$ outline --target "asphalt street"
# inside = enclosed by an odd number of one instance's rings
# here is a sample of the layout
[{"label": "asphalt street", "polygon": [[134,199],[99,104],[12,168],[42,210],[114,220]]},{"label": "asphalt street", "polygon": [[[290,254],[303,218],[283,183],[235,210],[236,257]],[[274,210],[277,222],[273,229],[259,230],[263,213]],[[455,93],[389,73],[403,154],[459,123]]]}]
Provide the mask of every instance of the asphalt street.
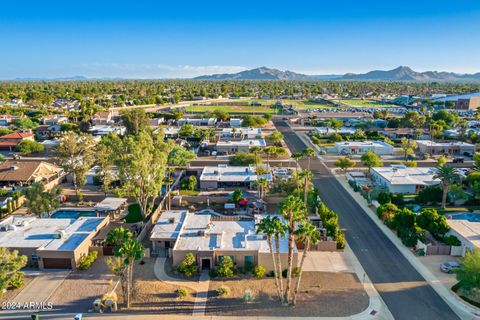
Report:
[{"label": "asphalt street", "polygon": [[[311,169],[314,174],[313,183],[318,188],[320,196],[330,209],[338,213],[340,225],[345,231],[347,241],[395,319],[409,320],[414,319],[460,319],[406,259],[390,240],[375,224],[355,200],[343,188],[330,171],[318,158],[311,159]],[[284,121],[273,121],[276,127],[285,137],[285,141],[292,152],[300,152],[306,147],[305,143],[300,139]],[[306,168],[306,161],[301,161],[300,165]]]}]

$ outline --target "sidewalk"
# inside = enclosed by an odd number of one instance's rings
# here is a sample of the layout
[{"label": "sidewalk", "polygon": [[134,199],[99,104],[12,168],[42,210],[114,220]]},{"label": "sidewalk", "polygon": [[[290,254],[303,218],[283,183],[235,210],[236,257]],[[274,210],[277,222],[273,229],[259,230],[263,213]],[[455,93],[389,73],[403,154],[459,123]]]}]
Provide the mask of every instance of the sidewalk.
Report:
[{"label": "sidewalk", "polygon": [[335,177],[346,191],[350,194],[365,211],[368,215],[404,256],[428,283],[454,311],[461,319],[480,319],[480,310],[465,304],[455,295],[443,285],[441,281],[437,279],[413,253],[406,247],[403,244],[396,234],[384,224],[380,220],[368,205],[367,201],[358,193],[354,192],[343,177],[340,177],[335,174],[335,170],[331,170]]}]

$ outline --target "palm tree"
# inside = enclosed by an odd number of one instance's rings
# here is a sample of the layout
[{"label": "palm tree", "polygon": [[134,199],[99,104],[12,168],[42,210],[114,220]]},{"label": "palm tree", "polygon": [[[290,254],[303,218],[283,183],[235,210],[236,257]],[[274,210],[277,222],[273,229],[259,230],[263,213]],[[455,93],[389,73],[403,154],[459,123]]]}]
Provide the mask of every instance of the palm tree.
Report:
[{"label": "palm tree", "polygon": [[304,181],[304,202],[305,206],[307,206],[309,186],[309,181],[311,181],[313,177],[313,173],[311,171],[307,170],[302,170],[299,174],[299,179],[303,179]]},{"label": "palm tree", "polygon": [[295,160],[296,164],[296,171],[298,171],[299,163],[299,161],[302,157],[303,159],[303,153],[299,152],[297,153],[293,153],[291,156],[291,158]]},{"label": "palm tree", "polygon": [[265,178],[260,178],[256,181],[256,185],[257,187],[259,192],[259,196],[262,201],[264,197],[267,189],[269,185],[269,183],[267,179]]},{"label": "palm tree", "polygon": [[309,159],[308,160],[308,162],[307,169],[310,170],[310,166],[311,158],[315,156],[315,152],[312,148],[306,147],[302,152],[303,158]]},{"label": "palm tree", "polygon": [[442,208],[445,209],[446,207],[446,203],[448,191],[451,184],[459,182],[460,180],[458,169],[449,165],[445,165],[441,166],[436,166],[437,172],[433,177],[435,179],[440,179],[442,183],[443,190],[442,199]]},{"label": "palm tree", "polygon": [[295,240],[295,229],[296,223],[302,221],[306,216],[306,208],[304,204],[300,198],[294,195],[290,195],[281,203],[280,207],[280,211],[283,216],[287,221],[288,233],[288,258],[287,281],[284,296],[284,302],[288,304],[291,291],[292,276],[293,262],[293,255]]},{"label": "palm tree", "polygon": [[263,150],[267,156],[267,165],[269,166],[270,157],[274,155],[277,151],[277,147],[273,146],[268,146],[263,149]]},{"label": "palm tree", "polygon": [[132,238],[132,234],[130,230],[126,229],[123,227],[117,227],[117,228],[110,230],[106,236],[105,241],[106,244],[112,246],[116,247],[121,246],[122,243],[127,240],[131,238]]},{"label": "palm tree", "polygon": [[277,262],[275,258],[275,254],[273,248],[273,237],[275,233],[275,229],[273,219],[268,215],[260,220],[260,222],[256,224],[257,229],[256,230],[256,234],[263,234],[267,236],[267,240],[274,268],[275,283],[279,299],[283,302],[282,290],[280,289],[281,273],[278,272],[277,267]]},{"label": "palm tree", "polygon": [[[286,236],[287,227],[281,219],[277,216],[275,216],[272,220],[272,224],[274,229],[274,233],[276,252],[276,260],[277,270],[279,281],[280,292],[284,293],[283,292],[283,284],[282,267],[280,251],[280,238],[285,238]],[[281,301],[283,302],[283,297],[282,295]]]},{"label": "palm tree", "polygon": [[300,286],[301,279],[304,262],[307,256],[307,254],[310,249],[310,245],[313,244],[313,245],[317,244],[320,238],[320,233],[315,226],[310,223],[306,221],[306,222],[300,224],[296,231],[296,235],[298,240],[303,243],[304,247],[303,253],[299,268],[299,272],[296,285],[293,296],[292,303],[294,305],[296,304],[296,300],[297,296]]},{"label": "palm tree", "polygon": [[254,153],[255,161],[255,166],[258,173],[258,152],[260,152],[262,150],[261,147],[257,146],[254,146],[249,150]]},{"label": "palm tree", "polygon": [[115,253],[115,256],[123,258],[124,264],[126,266],[125,271],[126,273],[125,300],[127,310],[130,306],[130,299],[133,277],[133,271],[134,261],[142,258],[144,254],[144,248],[140,241],[136,240],[138,239],[131,238],[122,243],[122,244]]}]

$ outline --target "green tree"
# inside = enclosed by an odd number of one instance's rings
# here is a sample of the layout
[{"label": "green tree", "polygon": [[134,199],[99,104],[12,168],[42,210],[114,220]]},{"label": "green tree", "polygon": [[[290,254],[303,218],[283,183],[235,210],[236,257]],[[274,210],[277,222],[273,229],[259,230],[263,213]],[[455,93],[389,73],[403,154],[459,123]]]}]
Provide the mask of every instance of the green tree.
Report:
[{"label": "green tree", "polygon": [[90,135],[78,135],[73,132],[67,132],[62,138],[55,149],[55,158],[67,174],[72,174],[73,178],[73,183],[75,190],[78,196],[80,190],[86,182],[85,175],[87,171],[91,168],[95,160],[95,142]]},{"label": "green tree", "polygon": [[239,152],[229,158],[229,164],[233,166],[245,166],[257,164],[258,165],[262,163],[262,160],[258,153],[256,157],[255,154],[242,152]]},{"label": "green tree", "polygon": [[232,200],[234,203],[238,203],[243,197],[243,193],[242,189],[236,189],[232,194]]},{"label": "green tree", "polygon": [[187,178],[187,179],[182,181],[181,186],[180,186],[182,190],[191,190],[191,191],[195,190],[197,184],[197,180],[195,176],[193,175],[192,175]]},{"label": "green tree", "polygon": [[229,256],[223,256],[223,258],[215,270],[215,274],[220,277],[223,277],[230,278],[234,276],[234,267],[235,269],[234,263],[231,257]]},{"label": "green tree", "polygon": [[301,199],[293,195],[289,195],[280,205],[280,212],[287,222],[288,234],[288,258],[287,279],[286,286],[284,294],[284,302],[288,304],[290,300],[292,279],[293,263],[293,258],[295,241],[295,237],[296,225],[305,220],[307,211],[305,205]]},{"label": "green tree", "polygon": [[190,138],[194,135],[194,133],[195,129],[193,125],[189,124],[185,124],[181,126],[178,133],[179,136],[185,139]]},{"label": "green tree", "polygon": [[382,205],[377,208],[376,212],[378,217],[382,220],[388,222],[392,220],[392,219],[398,211],[398,207],[394,204],[389,202],[389,203],[382,204]]},{"label": "green tree", "polygon": [[438,214],[437,210],[430,208],[424,208],[416,218],[416,222],[418,226],[431,232],[434,237],[441,240],[449,230],[450,228],[446,220],[445,216]]},{"label": "green tree", "polygon": [[111,149],[118,157],[115,162],[118,168],[120,180],[122,184],[119,193],[136,199],[140,206],[141,212],[143,217],[149,216],[153,209],[155,203],[161,192],[167,166],[167,156],[173,147],[172,142],[164,142],[163,135],[155,136],[141,130],[137,136],[128,136],[123,138],[115,148]]},{"label": "green tree", "polygon": [[374,151],[369,150],[361,156],[361,161],[369,170],[369,172],[372,167],[379,167],[383,166],[380,156],[373,152]]},{"label": "green tree", "polygon": [[262,177],[257,180],[255,184],[258,190],[260,199],[263,200],[268,189],[270,185],[269,181],[265,178]]},{"label": "green tree", "polygon": [[418,112],[411,110],[406,112],[402,119],[403,125],[409,128],[419,128],[423,126],[425,124],[426,118],[425,116],[420,116]]},{"label": "green tree", "polygon": [[125,287],[125,304],[127,309],[130,308],[130,298],[132,289],[133,273],[134,261],[143,258],[144,254],[144,248],[141,242],[137,239],[131,238],[132,239],[125,240],[119,248],[115,252],[115,256],[122,258],[125,266],[125,271],[126,275],[125,279],[126,283],[124,287]]},{"label": "green tree", "polygon": [[466,290],[480,289],[480,249],[475,249],[472,251],[467,251],[464,258],[461,259],[461,265],[456,271],[456,278]]},{"label": "green tree", "polygon": [[293,295],[292,304],[296,305],[297,296],[298,292],[299,292],[304,263],[310,249],[310,246],[317,244],[320,239],[320,233],[315,226],[308,222],[302,222],[299,226],[295,232],[295,235],[300,242],[304,245],[303,255],[299,267],[299,271],[296,286]]},{"label": "green tree", "polygon": [[213,112],[214,117],[215,117],[221,121],[226,121],[230,119],[230,114],[224,110],[220,109],[215,109]]},{"label": "green tree", "polygon": [[19,129],[25,130],[26,129],[35,129],[38,125],[38,123],[34,122],[31,118],[27,117],[24,117],[19,119],[14,122],[15,126]]},{"label": "green tree", "polygon": [[178,271],[182,274],[187,277],[191,277],[195,276],[198,272],[198,268],[195,257],[192,253],[187,253],[184,260],[183,260],[177,268]]},{"label": "green tree", "polygon": [[436,166],[437,172],[433,177],[435,179],[440,179],[442,184],[443,191],[442,198],[442,208],[445,209],[446,207],[447,197],[450,185],[451,185],[460,181],[460,177],[457,169],[451,166],[447,165],[444,165],[440,167]]},{"label": "green tree", "polygon": [[123,123],[126,128],[128,134],[132,134],[137,135],[141,131],[145,130],[150,124],[150,120],[148,116],[143,108],[133,108],[122,112],[121,115]]},{"label": "green tree", "polygon": [[23,279],[23,272],[19,271],[26,266],[28,260],[27,256],[23,255],[19,255],[18,251],[16,250],[11,251],[4,247],[0,247],[0,299],[3,295],[3,291],[10,288],[22,286],[23,280],[19,284],[18,278]]},{"label": "green tree", "polygon": [[345,172],[350,168],[354,167],[356,164],[356,162],[351,159],[347,157],[340,157],[334,162],[335,166],[341,169]]},{"label": "green tree", "polygon": [[311,159],[315,156],[315,152],[312,148],[308,147],[302,151],[303,158],[307,159],[307,170],[310,170]]},{"label": "green tree", "polygon": [[113,171],[113,166],[115,158],[110,149],[108,143],[104,143],[100,142],[96,147],[96,163],[98,167],[96,171],[101,183],[101,188],[106,197],[110,189],[114,178]]},{"label": "green tree", "polygon": [[308,205],[307,200],[308,202],[308,194],[311,187],[311,181],[313,178],[313,173],[307,169],[300,171],[298,179],[303,180],[304,198],[304,203],[306,207]]},{"label": "green tree", "polygon": [[180,145],[174,145],[173,148],[168,155],[168,165],[176,167],[184,167],[188,166],[188,164],[196,158],[195,152],[187,150],[182,146]]},{"label": "green tree", "polygon": [[442,155],[442,156],[439,157],[437,161],[437,166],[440,167],[441,167],[447,163],[447,161],[446,157]]},{"label": "green tree", "polygon": [[417,143],[413,140],[408,139],[406,138],[402,138],[401,141],[401,148],[404,154],[404,157],[406,160],[408,155],[414,154],[414,151],[417,147]]},{"label": "green tree", "polygon": [[35,141],[27,140],[23,140],[18,144],[17,148],[21,153],[25,154],[40,153],[44,151],[45,149],[44,145]]},{"label": "green tree", "polygon": [[116,248],[120,246],[124,242],[134,237],[131,231],[122,227],[118,227],[114,229],[111,229],[107,234],[105,240],[105,244],[109,246],[112,246]]},{"label": "green tree", "polygon": [[59,195],[61,194],[61,190],[59,187],[55,187],[51,190],[47,192],[44,188],[43,184],[38,182],[34,182],[29,188],[24,189],[23,193],[25,197],[25,205],[29,210],[32,213],[40,217],[45,214],[49,217],[53,212],[56,209],[60,207]]},{"label": "green tree", "polygon": [[260,220],[260,222],[256,224],[256,233],[265,235],[267,237],[267,241],[272,260],[274,271],[275,283],[279,300],[283,302],[283,293],[282,295],[283,288],[281,288],[280,283],[282,281],[281,274],[281,269],[279,270],[276,257],[273,248],[273,237],[276,231],[273,219],[278,219],[278,217],[272,217],[269,215]]},{"label": "green tree", "polygon": [[267,139],[275,146],[280,147],[282,146],[282,142],[284,138],[283,134],[276,130],[271,133],[271,134],[267,136]]}]

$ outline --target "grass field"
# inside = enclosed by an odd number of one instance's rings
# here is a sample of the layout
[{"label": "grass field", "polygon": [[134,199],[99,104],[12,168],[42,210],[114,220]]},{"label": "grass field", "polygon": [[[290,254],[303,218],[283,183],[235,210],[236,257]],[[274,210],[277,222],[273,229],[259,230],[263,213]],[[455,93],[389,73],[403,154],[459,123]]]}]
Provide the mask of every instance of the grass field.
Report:
[{"label": "grass field", "polygon": [[265,106],[216,106],[207,105],[203,106],[186,106],[186,113],[203,113],[207,111],[213,112],[218,109],[223,110],[229,113],[234,114],[276,114],[279,110]]},{"label": "grass field", "polygon": [[394,107],[396,106],[390,104],[386,104],[372,100],[366,100],[348,99],[344,99],[340,100],[335,98],[334,102],[340,102],[346,105],[353,107],[357,107],[374,108],[376,107],[381,108],[389,108]]}]

